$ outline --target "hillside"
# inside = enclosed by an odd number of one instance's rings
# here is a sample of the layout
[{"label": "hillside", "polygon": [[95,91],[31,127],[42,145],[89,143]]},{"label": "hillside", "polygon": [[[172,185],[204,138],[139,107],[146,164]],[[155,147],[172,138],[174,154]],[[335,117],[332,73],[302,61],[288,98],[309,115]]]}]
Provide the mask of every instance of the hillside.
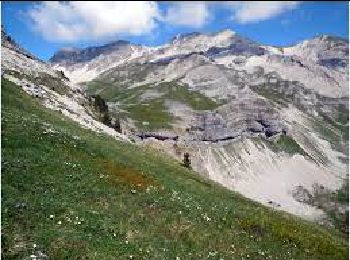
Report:
[{"label": "hillside", "polygon": [[[176,35],[168,44],[152,48],[123,41],[83,49],[65,48],[56,53],[49,63],[43,62],[19,46],[2,28],[2,195],[2,251],[6,259],[48,259],[76,258],[115,259],[346,259],[348,227],[348,125],[348,42],[336,37],[320,36],[286,48],[261,45],[229,30],[209,34],[193,33]],[[182,167],[181,163],[188,152],[192,170]]]},{"label": "hillside", "polygon": [[[230,30],[213,33],[192,33],[176,35],[169,43],[155,47],[137,46],[129,42],[115,43],[73,51],[74,55],[65,58],[66,51],[56,53],[51,60],[52,68],[61,69],[89,95],[99,95],[107,102],[109,112],[121,121],[122,131],[141,146],[151,146],[181,161],[185,152],[190,154],[193,169],[202,175],[267,206],[277,205],[278,209],[321,223],[336,226],[332,217],[336,214],[345,224],[348,213],[348,205],[330,202],[331,196],[319,203],[319,192],[324,197],[347,187],[349,146],[348,137],[349,126],[348,81],[348,40],[324,35],[309,39],[292,46],[278,48],[260,44]],[[337,212],[330,214],[329,209]]]},{"label": "hillside", "polygon": [[47,259],[87,259],[239,259],[348,259],[347,238],[333,230],[324,228],[283,212],[275,211],[243,197],[201,177],[197,174],[180,166],[178,162],[146,148],[115,140],[109,136],[81,128],[78,124],[60,113],[44,108],[39,101],[27,95],[16,85],[2,78],[2,255],[4,259]]}]

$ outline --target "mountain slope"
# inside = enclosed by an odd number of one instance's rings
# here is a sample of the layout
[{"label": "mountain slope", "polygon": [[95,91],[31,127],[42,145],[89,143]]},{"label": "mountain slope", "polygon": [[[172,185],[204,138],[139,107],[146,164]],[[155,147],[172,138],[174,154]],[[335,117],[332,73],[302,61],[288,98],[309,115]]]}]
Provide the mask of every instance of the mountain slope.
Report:
[{"label": "mountain slope", "polygon": [[11,37],[7,35],[2,26],[2,35],[1,62],[2,76],[7,79],[21,86],[25,92],[37,98],[45,106],[51,109],[59,111],[79,123],[86,128],[93,129],[94,131],[107,133],[112,136],[118,139],[122,139],[126,140],[127,138],[109,127],[98,120],[98,112],[89,102],[88,98],[80,87],[70,81],[62,71],[53,69],[50,65],[38,59],[31,54],[21,48]]},{"label": "mountain slope", "polygon": [[[330,194],[346,186],[348,173],[348,79],[348,42],[343,39],[329,36],[316,37],[293,46],[279,48],[261,45],[230,31],[224,31],[212,34],[193,33],[176,36],[169,44],[149,49],[141,55],[127,60],[116,59],[107,66],[96,58],[83,64],[88,67],[93,63],[101,71],[90,81],[81,83],[89,94],[98,94],[108,101],[110,112],[124,122],[124,131],[140,145],[152,146],[182,161],[184,152],[190,152],[193,169],[200,174],[218,182],[226,187],[269,206],[277,205],[279,209],[310,219],[324,223],[330,221],[326,203],[321,207],[315,202],[300,199],[300,186],[308,196],[317,197],[319,185]],[[336,214],[346,222],[348,205],[336,205]],[[77,64],[66,67],[72,70]]]},{"label": "mountain slope", "polygon": [[[129,43],[123,43],[111,52],[106,49],[93,48],[67,63],[80,82],[88,80],[79,76],[80,72],[92,71],[93,81],[78,85],[70,80],[70,76],[39,60],[16,45],[12,39],[5,37],[2,43],[2,94],[3,206],[3,253],[9,258],[25,258],[31,254],[44,258],[44,254],[55,259],[85,255],[90,258],[135,257],[150,259],[221,257],[225,259],[257,258],[288,259],[346,259],[347,251],[343,235],[334,229],[324,228],[276,210],[280,209],[339,229],[344,233],[348,233],[348,195],[345,183],[348,164],[348,101],[346,96],[332,97],[320,93],[305,83],[289,79],[288,74],[266,71],[261,67],[245,66],[246,61],[265,57],[279,62],[278,50],[261,45],[225,31],[218,34],[207,35],[195,34],[179,35],[169,45],[134,52]],[[108,101],[108,112],[122,121],[122,134],[101,122],[102,112],[91,104],[92,100],[107,109],[104,99]],[[190,152],[191,164],[196,173],[179,166],[185,152]],[[288,66],[305,66],[304,58],[285,57]],[[253,202],[202,177],[204,176],[261,203]],[[327,70],[336,75],[349,76],[338,65]],[[317,60],[305,58],[314,65]],[[166,157],[164,153],[172,156],[175,160]],[[329,66],[328,62],[316,66]],[[60,63],[64,64],[64,54]],[[334,85],[334,89],[343,87]]]},{"label": "mountain slope", "polygon": [[135,145],[115,140],[111,137],[84,129],[77,123],[57,112],[44,108],[38,100],[25,94],[20,87],[2,78],[2,252],[4,258],[20,258],[57,259],[81,257],[103,259],[111,258],[130,259],[200,259],[208,257],[227,259],[348,259],[347,240],[336,232],[278,211],[274,211],[202,178],[195,173],[182,167],[178,163],[150,149],[141,148]]},{"label": "mountain slope", "polygon": [[62,70],[67,74],[69,74],[69,78],[76,83],[84,81],[88,81],[94,78],[101,73],[109,68],[132,59],[142,56],[149,48],[137,45],[134,45],[126,41],[115,41],[102,46],[95,47],[91,47],[84,49],[63,49],[54,54],[50,61],[55,69]]},{"label": "mountain slope", "polygon": [[[91,80],[97,77],[103,72],[120,64],[158,62],[169,59],[174,59],[193,53],[200,53],[206,56],[216,63],[223,64],[231,68],[248,71],[260,66],[264,67],[268,71],[275,71],[285,79],[299,81],[310,89],[316,90],[321,94],[332,97],[340,97],[348,94],[346,90],[348,79],[347,71],[348,65],[348,42],[344,39],[326,35],[303,41],[295,46],[278,48],[259,44],[229,30],[211,34],[193,33],[178,35],[168,44],[151,48],[123,42],[124,48],[119,47],[115,48],[115,42],[98,47],[92,47],[76,51],[68,51],[73,54],[66,58],[56,59],[62,52],[55,53],[52,59],[54,66],[66,70],[68,75],[76,82],[82,82]],[[92,48],[94,55],[86,60],[86,54],[91,52]],[[78,62],[71,62],[73,56],[77,55]],[[85,75],[91,75],[86,78],[83,74],[79,74],[83,68]]]}]

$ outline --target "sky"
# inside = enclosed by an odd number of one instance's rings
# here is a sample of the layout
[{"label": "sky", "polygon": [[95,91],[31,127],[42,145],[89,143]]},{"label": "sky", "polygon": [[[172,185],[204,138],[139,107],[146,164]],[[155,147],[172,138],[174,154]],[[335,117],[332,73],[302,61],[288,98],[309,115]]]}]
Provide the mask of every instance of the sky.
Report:
[{"label": "sky", "polygon": [[10,36],[24,48],[43,60],[47,60],[57,51],[62,48],[82,48],[101,45],[114,40],[127,40],[133,43],[154,46],[162,45],[169,42],[176,35],[180,33],[196,32],[211,33],[229,29],[260,43],[276,46],[289,46],[321,34],[327,34],[339,36],[348,39],[349,31],[349,7],[348,2],[338,2],[334,1],[324,2],[276,1],[260,1],[252,2],[246,1],[198,2],[154,2],[150,1],[118,2],[106,2],[100,1],[92,2],[64,1],[56,2],[26,1],[1,1],[1,22]]}]

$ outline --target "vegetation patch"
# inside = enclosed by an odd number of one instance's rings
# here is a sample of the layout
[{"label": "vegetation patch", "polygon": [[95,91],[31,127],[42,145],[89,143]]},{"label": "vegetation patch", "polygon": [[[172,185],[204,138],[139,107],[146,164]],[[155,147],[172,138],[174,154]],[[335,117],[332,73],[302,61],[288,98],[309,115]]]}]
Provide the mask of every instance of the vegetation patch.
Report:
[{"label": "vegetation patch", "polygon": [[308,200],[304,201],[308,204],[323,210],[327,214],[327,218],[325,221],[326,224],[333,226],[338,230],[342,232],[345,236],[349,236],[349,212],[348,208],[349,202],[349,184],[347,179],[344,179],[342,186],[337,191],[332,191],[326,188],[322,185],[313,185],[313,189],[311,193],[304,188],[304,192],[307,194]]},{"label": "vegetation patch", "polygon": [[97,160],[97,164],[101,164],[110,181],[120,183],[124,183],[132,187],[134,187],[138,189],[145,189],[150,186],[154,186],[152,187],[158,186],[156,182],[152,177],[144,175],[143,173],[133,169],[132,168],[123,166],[115,163],[109,160]]},{"label": "vegetation patch", "polygon": [[[165,101],[170,100],[177,101],[185,104],[196,110],[212,110],[218,107],[219,104],[197,91],[190,90],[188,85],[179,85],[176,81],[168,82],[163,82],[157,85],[153,84],[148,84],[139,86],[132,88],[128,88],[120,86],[116,86],[110,83],[99,80],[94,80],[88,84],[88,92],[91,94],[97,94],[109,102],[118,102],[118,107],[128,112],[121,114],[117,112],[113,116],[125,118],[125,117],[129,117],[136,121],[138,128],[144,130],[152,130],[166,128],[164,129],[170,128],[172,123],[176,120],[170,113],[165,106]],[[162,96],[143,100],[142,95],[148,90],[153,90],[159,92]],[[146,121],[146,125],[142,123]]]},{"label": "vegetation patch", "polygon": [[294,154],[298,154],[302,155],[306,157],[310,157],[291,136],[285,135],[280,135],[277,140],[269,140],[265,138],[260,136],[256,138],[252,139],[258,142],[266,144],[269,148],[275,152],[285,152],[292,155]]},{"label": "vegetation patch", "polygon": [[[348,117],[349,111],[343,106],[339,106],[333,114],[328,114],[323,112],[319,112],[319,115],[322,121],[326,122],[331,127],[339,132],[343,141],[347,141],[349,138],[349,115]],[[328,136],[332,135],[327,131],[327,129],[322,128],[318,125],[319,129]]]},{"label": "vegetation patch", "polygon": [[173,81],[171,82],[164,82],[159,84],[159,88],[166,93],[162,98],[166,98],[172,100],[178,101],[188,105],[195,110],[212,110],[218,107],[218,105],[216,102],[202,94],[198,91],[194,91],[189,89],[188,85],[180,85]]},{"label": "vegetation patch", "polygon": [[337,124],[336,122],[327,115],[321,113],[321,116],[316,118],[311,118],[312,127],[314,131],[320,135],[320,137],[328,141],[332,146],[335,150],[343,152],[348,153],[348,147],[344,143],[348,142],[348,125]]},{"label": "vegetation patch", "polygon": [[[334,229],[328,229],[288,214],[265,207],[202,177],[189,169],[183,167],[176,161],[154,151],[116,140],[111,137],[84,129],[58,112],[46,109],[35,99],[26,94],[17,86],[2,79],[1,126],[2,142],[1,212],[2,228],[1,251],[3,259],[26,259],[33,255],[43,259],[43,254],[52,259],[207,259],[239,259],[243,258],[258,259],[315,259],[338,260],[348,259],[348,240]],[[140,190],[131,186],[141,184]]]},{"label": "vegetation patch", "polygon": [[26,74],[22,74],[17,71],[13,70],[7,70],[4,72],[15,77],[22,80],[25,79],[37,85],[43,85],[55,91],[60,94],[67,94],[69,91],[69,87],[64,83],[63,78],[64,77],[54,77],[51,75],[44,72],[39,72],[39,75],[37,76]]},{"label": "vegetation patch", "polygon": [[304,156],[308,156],[308,155],[293,138],[289,136],[285,135],[281,135],[279,139],[277,140],[276,144],[280,150],[282,150],[290,154],[300,154]]},{"label": "vegetation patch", "polygon": [[288,107],[288,104],[293,102],[293,96],[294,95],[281,93],[273,89],[266,87],[268,86],[262,85],[264,86],[251,86],[250,88],[258,94],[284,107]]},{"label": "vegetation patch", "polygon": [[125,108],[128,112],[128,116],[135,120],[136,120],[139,129],[147,130],[162,129],[166,129],[171,127],[171,123],[174,121],[174,117],[165,109],[164,101],[157,100],[153,100],[148,103],[144,103],[136,105],[130,105]]}]

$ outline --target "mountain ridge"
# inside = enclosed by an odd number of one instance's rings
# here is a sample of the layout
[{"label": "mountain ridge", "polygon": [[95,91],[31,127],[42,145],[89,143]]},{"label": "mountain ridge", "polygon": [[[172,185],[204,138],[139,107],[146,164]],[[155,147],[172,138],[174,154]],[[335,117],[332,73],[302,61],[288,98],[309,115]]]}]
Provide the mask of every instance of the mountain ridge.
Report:
[{"label": "mountain ridge", "polygon": [[[345,90],[346,82],[346,67],[348,67],[348,61],[346,58],[348,54],[348,43],[345,41],[338,42],[331,37],[329,42],[329,36],[323,36],[303,41],[291,47],[274,47],[267,45],[262,45],[256,42],[227,30],[223,30],[216,33],[203,34],[198,32],[181,35],[176,37],[167,44],[155,47],[138,46],[128,45],[130,48],[121,48],[116,51],[110,50],[109,54],[96,55],[82,62],[75,62],[68,59],[66,65],[64,59],[60,62],[51,64],[56,68],[62,69],[71,77],[74,82],[78,82],[90,81],[95,78],[103,72],[124,63],[145,62],[150,61],[165,60],[170,57],[174,57],[194,53],[200,53],[210,59],[219,61],[225,66],[236,66],[234,63],[226,64],[230,60],[242,60],[250,67],[245,70],[249,70],[261,65],[268,68],[272,65],[271,70],[281,70],[282,76],[290,77],[307,85],[311,85],[314,90],[319,89],[320,93],[332,96],[349,95]],[[285,72],[286,66],[296,62],[302,66],[307,66],[309,71],[305,70],[301,73],[308,74],[300,77],[292,72],[292,67],[288,68],[288,74]],[[338,71],[329,73],[324,67],[335,67]],[[335,91],[330,90],[334,84],[341,86]],[[319,84],[327,86],[327,90],[318,87]],[[290,64],[282,64],[280,63],[288,59]],[[322,84],[323,78],[326,78],[326,84]],[[321,74],[330,74],[330,78]],[[81,59],[84,60],[84,54]]]},{"label": "mountain ridge", "polygon": [[[225,29],[215,32],[206,33],[202,32],[195,32],[197,31],[186,33],[180,33],[172,37],[167,43],[160,45],[153,46],[149,46],[145,45],[132,43],[131,41],[121,39],[119,40],[112,40],[102,44],[89,47],[81,48],[77,48],[73,47],[74,50],[81,51],[86,50],[92,48],[97,48],[106,47],[109,45],[113,45],[113,43],[124,42],[131,45],[138,46],[153,48],[161,48],[161,47],[174,42],[174,40],[179,39],[184,39],[204,35],[208,36],[212,36],[219,35],[223,33],[228,33],[232,35],[230,36],[235,36],[248,39],[248,37],[241,35],[236,32],[229,29]],[[307,39],[301,40],[294,44],[284,45],[262,44],[261,42],[260,44],[264,46],[279,48],[283,48],[292,47],[307,41],[319,39],[320,40],[324,38],[329,38],[338,40],[343,41],[348,43],[350,41],[343,37],[335,35],[329,34],[322,34],[320,35],[316,35]],[[57,50],[48,61],[54,63],[56,62],[51,59],[62,50]],[[249,40],[255,43],[259,44],[258,40]]]}]

